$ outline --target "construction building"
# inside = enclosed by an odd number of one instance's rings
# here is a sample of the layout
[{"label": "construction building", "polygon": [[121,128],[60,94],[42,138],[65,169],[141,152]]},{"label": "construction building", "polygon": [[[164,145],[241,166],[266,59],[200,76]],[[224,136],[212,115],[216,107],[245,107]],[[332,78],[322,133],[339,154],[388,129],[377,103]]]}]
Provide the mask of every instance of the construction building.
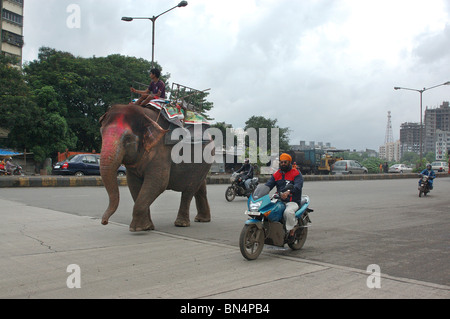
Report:
[{"label": "construction building", "polygon": [[22,48],[24,44],[23,29],[24,0],[0,0],[0,9],[1,13],[0,22],[0,34],[1,32],[0,50],[1,54],[17,58],[17,64],[22,65]]},{"label": "construction building", "polygon": [[[406,122],[401,124],[400,133],[401,155],[402,157],[405,152],[412,152],[420,155],[420,140],[421,128],[419,123]],[[422,134],[425,132],[422,128]]]}]

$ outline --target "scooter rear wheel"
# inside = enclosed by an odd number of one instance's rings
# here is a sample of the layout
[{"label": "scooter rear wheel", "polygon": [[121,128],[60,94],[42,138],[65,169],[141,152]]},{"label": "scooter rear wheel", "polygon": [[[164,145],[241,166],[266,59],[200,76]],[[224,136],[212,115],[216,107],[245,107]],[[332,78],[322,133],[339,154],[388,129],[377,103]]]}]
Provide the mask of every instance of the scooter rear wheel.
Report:
[{"label": "scooter rear wheel", "polygon": [[295,231],[295,239],[293,243],[289,243],[288,246],[293,250],[299,250],[304,246],[307,236],[308,232],[308,228],[306,227],[301,227]]},{"label": "scooter rear wheel", "polygon": [[240,250],[244,258],[248,260],[254,260],[258,258],[262,251],[264,246],[264,231],[256,226],[257,225],[251,224],[253,225],[245,225],[241,232],[239,242]]}]

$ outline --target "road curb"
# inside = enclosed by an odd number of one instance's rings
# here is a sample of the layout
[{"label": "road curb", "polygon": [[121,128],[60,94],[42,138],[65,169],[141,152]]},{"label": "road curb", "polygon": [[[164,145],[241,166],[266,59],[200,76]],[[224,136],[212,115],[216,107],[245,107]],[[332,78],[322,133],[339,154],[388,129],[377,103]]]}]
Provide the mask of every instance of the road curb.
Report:
[{"label": "road curb", "polygon": [[[0,188],[31,187],[84,187],[103,186],[103,182],[100,176],[85,176],[81,177],[55,176],[0,176]],[[305,182],[318,181],[331,181],[364,180],[374,180],[387,179],[385,180],[412,178],[418,178],[418,174],[370,174],[358,175],[305,175],[304,178]],[[226,175],[219,176],[207,176],[207,184],[230,184],[230,176]],[[126,177],[118,177],[119,186],[127,186],[127,182]],[[260,176],[259,179],[260,183],[265,183],[269,178],[269,176]],[[437,173],[438,178],[446,177],[450,176],[448,173]]]}]

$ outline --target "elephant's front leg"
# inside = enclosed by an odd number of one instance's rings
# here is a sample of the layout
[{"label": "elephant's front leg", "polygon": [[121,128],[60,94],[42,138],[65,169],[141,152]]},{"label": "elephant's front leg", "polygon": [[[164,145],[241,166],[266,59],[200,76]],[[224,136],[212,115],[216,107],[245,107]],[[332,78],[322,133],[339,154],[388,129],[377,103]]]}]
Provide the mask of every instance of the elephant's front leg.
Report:
[{"label": "elephant's front leg", "polygon": [[[142,218],[138,216],[141,215],[138,208],[135,203],[133,211],[133,220],[130,225],[129,230],[132,232],[154,230],[154,225],[151,219],[149,205],[147,208],[147,212]],[[134,202],[138,202],[139,194],[141,191],[143,180],[130,172],[127,175],[127,180],[128,186]],[[137,218],[134,218],[136,214]]]},{"label": "elephant's front leg", "polygon": [[195,195],[195,199],[198,213],[196,217],[195,218],[195,222],[210,222],[211,220],[210,208],[207,197],[207,191],[206,180],[204,180],[204,181]]},{"label": "elephant's front leg", "polygon": [[179,209],[178,213],[177,218],[174,224],[178,227],[189,227],[190,225],[189,211],[191,202],[194,195],[194,193],[190,192],[182,192],[182,195]]},{"label": "elephant's front leg", "polygon": [[150,210],[150,206],[154,201],[164,190],[163,188],[157,188],[152,185],[146,185],[147,183],[143,183],[137,192],[137,187],[132,191],[133,186],[130,186],[130,190],[132,194],[133,198],[135,202],[133,209],[133,218],[129,228],[130,232],[136,232],[154,230],[155,228],[151,218]]}]

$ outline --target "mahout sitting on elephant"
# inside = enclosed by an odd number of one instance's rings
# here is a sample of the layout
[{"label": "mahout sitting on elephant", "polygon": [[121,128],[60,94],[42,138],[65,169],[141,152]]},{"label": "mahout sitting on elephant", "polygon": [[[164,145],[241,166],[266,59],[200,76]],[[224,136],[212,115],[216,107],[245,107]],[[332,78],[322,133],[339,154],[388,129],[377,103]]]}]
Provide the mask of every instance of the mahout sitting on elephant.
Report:
[{"label": "mahout sitting on elephant", "polygon": [[[100,166],[101,176],[109,197],[109,205],[102,218],[102,224],[107,225],[110,217],[114,214],[118,207],[119,201],[119,189],[116,173],[119,166],[123,163],[127,170],[127,181],[134,203],[130,231],[134,232],[151,230],[155,228],[150,215],[150,205],[166,190],[182,192],[180,205],[175,225],[182,227],[190,227],[189,209],[192,198],[195,197],[197,209],[196,222],[210,222],[211,218],[209,205],[207,197],[206,177],[212,164],[203,161],[199,163],[175,163],[171,157],[171,152],[174,145],[166,145],[164,137],[169,131],[169,123],[161,116],[157,110],[129,105],[122,105],[118,104],[111,107],[100,119],[102,138],[102,148]],[[207,146],[203,144],[202,149]]]}]

